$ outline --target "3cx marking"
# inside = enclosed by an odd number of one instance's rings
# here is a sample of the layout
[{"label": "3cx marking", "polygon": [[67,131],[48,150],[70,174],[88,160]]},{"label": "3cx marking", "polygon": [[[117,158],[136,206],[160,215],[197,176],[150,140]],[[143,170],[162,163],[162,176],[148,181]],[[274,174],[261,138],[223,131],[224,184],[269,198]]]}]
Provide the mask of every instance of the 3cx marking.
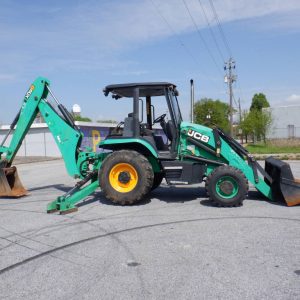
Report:
[{"label": "3cx marking", "polygon": [[200,133],[193,130],[189,129],[187,134],[189,134],[187,135],[203,142],[208,143],[210,138],[211,137],[204,135],[200,134]]},{"label": "3cx marking", "polygon": [[28,99],[32,93],[35,87],[33,86],[35,85],[31,85],[25,96],[25,99]]}]

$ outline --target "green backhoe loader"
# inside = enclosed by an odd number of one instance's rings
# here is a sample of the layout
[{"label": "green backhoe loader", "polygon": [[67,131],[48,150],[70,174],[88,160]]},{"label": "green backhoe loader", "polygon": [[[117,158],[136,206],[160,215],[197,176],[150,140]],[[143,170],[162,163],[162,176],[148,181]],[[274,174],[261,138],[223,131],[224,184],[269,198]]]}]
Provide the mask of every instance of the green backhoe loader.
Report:
[{"label": "green backhoe loader", "polygon": [[[232,138],[215,126],[211,128],[202,125],[183,122],[177,98],[178,94],[175,84],[164,82],[138,83],[111,85],[105,87],[104,94],[120,101],[128,98],[132,99],[132,110],[125,118],[99,145],[99,152],[86,151],[80,148],[83,135],[74,123],[71,115],[52,93],[49,80],[39,77],[33,83],[26,94],[20,111],[12,123],[9,131],[0,146],[0,197],[19,197],[27,194],[12,163],[17,152],[36,115],[40,112],[48,126],[61,152],[69,175],[80,180],[70,191],[48,204],[47,212],[69,213],[77,209],[76,204],[100,187],[105,197],[114,202],[123,205],[136,203],[161,184],[164,178],[168,185],[186,185],[205,182],[205,187],[210,198],[216,205],[226,207],[241,206],[247,194],[249,181],[269,200],[285,201],[288,206],[300,204],[300,180],[294,179],[289,164],[271,157],[265,160],[265,170],[256,161],[251,154]],[[154,123],[162,128],[164,134],[159,136],[154,129]],[[8,135],[12,135],[9,145],[5,146]],[[156,116],[157,111],[166,112]],[[50,101],[49,93],[55,101]]]}]

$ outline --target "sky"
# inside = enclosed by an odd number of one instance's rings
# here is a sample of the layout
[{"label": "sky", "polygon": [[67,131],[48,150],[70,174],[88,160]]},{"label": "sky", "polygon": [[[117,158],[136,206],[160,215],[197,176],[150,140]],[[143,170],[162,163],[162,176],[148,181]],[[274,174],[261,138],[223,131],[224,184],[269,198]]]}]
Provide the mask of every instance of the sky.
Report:
[{"label": "sky", "polygon": [[58,99],[69,109],[76,103],[80,105],[83,116],[87,116],[94,120],[112,119],[118,121],[124,119],[126,110],[131,103],[125,100],[117,101],[103,95],[102,90],[108,84],[132,82],[165,81],[174,83],[178,87],[180,105],[185,120],[189,119],[190,87],[190,79],[194,79],[196,100],[206,97],[229,102],[228,88],[224,81],[224,63],[232,56],[236,64],[237,81],[234,85],[235,107],[239,98],[243,109],[249,109],[253,95],[261,92],[265,94],[271,106],[290,105],[300,105],[300,0],[294,0],[136,0],[67,0],[63,1],[11,0],[0,0],[0,124],[9,124],[21,106],[25,93],[36,77],[41,76],[50,79],[52,90]]}]

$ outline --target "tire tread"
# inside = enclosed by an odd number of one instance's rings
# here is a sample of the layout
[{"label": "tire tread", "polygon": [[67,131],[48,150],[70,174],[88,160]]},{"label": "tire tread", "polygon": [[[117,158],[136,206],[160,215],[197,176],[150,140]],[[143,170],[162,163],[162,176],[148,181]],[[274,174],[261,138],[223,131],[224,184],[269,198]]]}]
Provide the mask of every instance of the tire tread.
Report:
[{"label": "tire tread", "polygon": [[[248,193],[249,188],[249,184],[247,179],[242,171],[238,169],[228,165],[226,165],[218,167],[211,172],[207,177],[205,185],[206,191],[209,198],[216,206],[221,207],[238,207],[243,205],[243,201],[246,197]],[[222,202],[222,200],[221,200],[214,195],[214,193],[210,193],[211,187],[211,183],[218,174],[219,173],[224,173],[224,176],[227,172],[228,173],[235,176],[240,179],[243,186],[239,186],[244,190],[241,194],[240,197],[231,203]]]},{"label": "tire tread", "polygon": [[[135,203],[139,201],[150,191],[153,184],[153,176],[154,178],[152,167],[146,157],[136,151],[130,150],[120,150],[114,152],[105,158],[101,167],[99,171],[99,183],[105,197],[111,201],[116,204],[125,205],[130,205]],[[113,189],[110,184],[108,178],[109,171],[113,165],[121,161],[128,162],[132,162],[136,163],[139,167],[142,174],[143,178],[140,178],[141,174],[139,174],[139,180],[144,181],[141,185],[138,181],[138,186],[133,191],[126,193],[121,193]]]}]

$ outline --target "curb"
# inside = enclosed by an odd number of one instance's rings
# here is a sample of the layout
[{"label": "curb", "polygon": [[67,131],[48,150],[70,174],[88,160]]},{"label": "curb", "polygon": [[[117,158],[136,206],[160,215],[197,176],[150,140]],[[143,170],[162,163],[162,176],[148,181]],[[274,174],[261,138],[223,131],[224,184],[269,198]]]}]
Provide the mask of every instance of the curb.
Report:
[{"label": "curb", "polygon": [[259,154],[251,153],[256,160],[264,160],[269,157],[271,156],[277,159],[284,160],[300,160],[300,153],[285,153],[267,154]]},{"label": "curb", "polygon": [[14,165],[26,164],[31,163],[35,163],[48,161],[59,160],[62,158],[60,157],[48,157],[34,156],[30,156],[24,157],[18,156],[20,157],[16,157],[13,162]]}]

